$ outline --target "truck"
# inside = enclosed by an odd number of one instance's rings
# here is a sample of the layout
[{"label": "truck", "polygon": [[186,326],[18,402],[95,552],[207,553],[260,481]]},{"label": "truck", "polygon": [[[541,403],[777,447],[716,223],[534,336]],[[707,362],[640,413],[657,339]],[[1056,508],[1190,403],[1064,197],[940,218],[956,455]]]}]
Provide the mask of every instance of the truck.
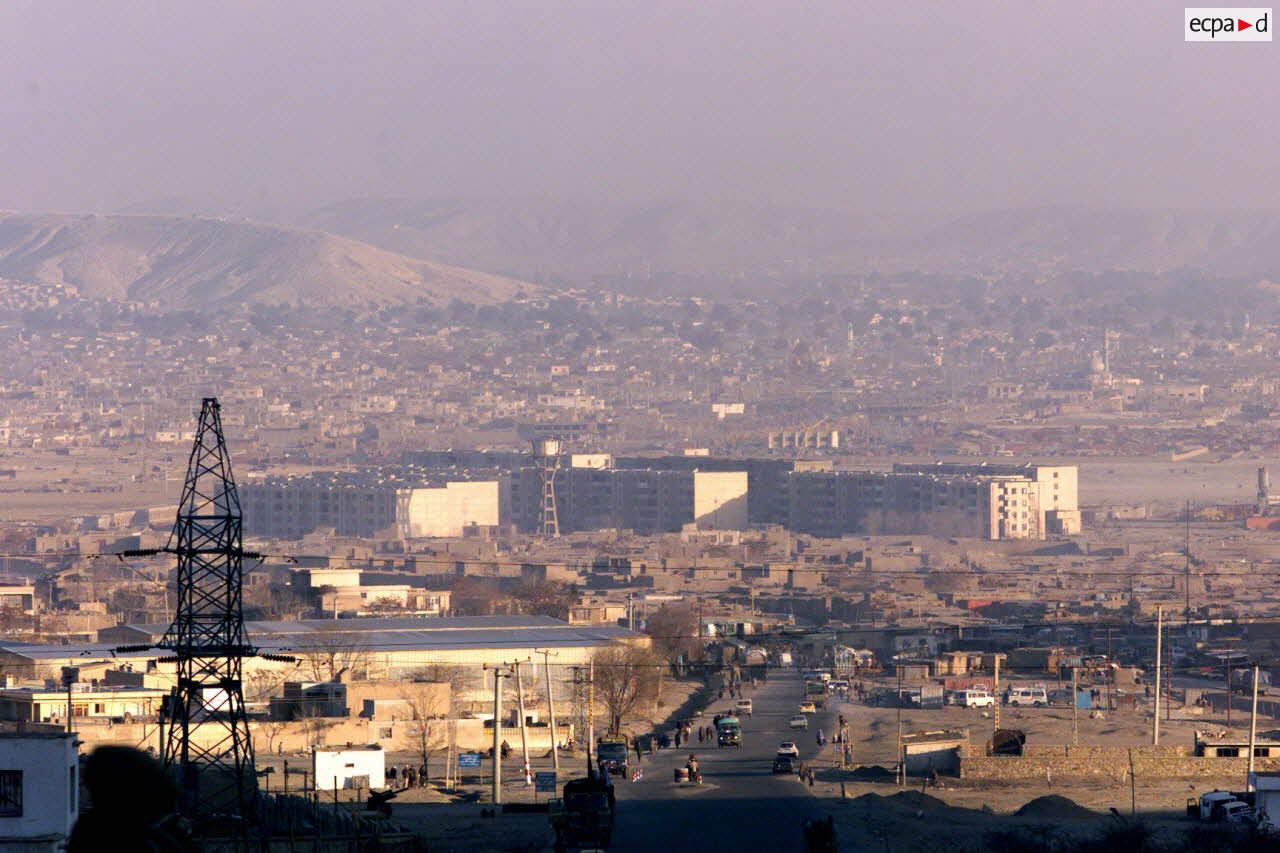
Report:
[{"label": "truck", "polygon": [[718,747],[732,746],[737,747],[742,747],[742,732],[739,718],[735,716],[723,716],[718,719],[715,724],[717,735],[717,743]]},{"label": "truck", "polygon": [[630,744],[629,738],[624,734],[616,732],[610,732],[601,736],[598,740],[596,750],[597,766],[602,773],[607,771],[610,776],[616,776],[620,775],[625,778],[628,772],[628,759]]},{"label": "truck", "polygon": [[791,652],[785,651],[778,654],[778,665],[784,667],[789,667],[793,665],[793,660]]},{"label": "truck", "polygon": [[[1235,693],[1242,695],[1250,695],[1253,688],[1253,672],[1252,668],[1232,670],[1232,686]],[[1266,670],[1259,670],[1258,685],[1258,691],[1260,695],[1267,695],[1272,685],[1272,677],[1270,672]]]},{"label": "truck", "polygon": [[555,835],[554,850],[558,853],[564,853],[570,849],[603,849],[609,846],[613,830],[616,802],[613,785],[601,774],[591,773],[586,777],[565,782],[562,798],[552,799],[548,805],[549,820]]},{"label": "truck", "polygon": [[826,682],[820,679],[810,679],[805,681],[804,690],[804,700],[813,703],[816,709],[820,710],[826,707],[827,687]]}]

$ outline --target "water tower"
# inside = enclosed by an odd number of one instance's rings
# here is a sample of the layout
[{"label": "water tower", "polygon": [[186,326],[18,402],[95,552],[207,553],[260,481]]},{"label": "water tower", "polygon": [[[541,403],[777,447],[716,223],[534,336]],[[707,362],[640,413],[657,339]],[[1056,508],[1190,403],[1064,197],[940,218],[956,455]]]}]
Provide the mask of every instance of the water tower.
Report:
[{"label": "water tower", "polygon": [[542,491],[539,531],[543,536],[554,538],[560,536],[555,491],[555,480],[560,464],[563,445],[559,439],[549,438],[535,438],[531,440],[534,463],[539,472]]}]

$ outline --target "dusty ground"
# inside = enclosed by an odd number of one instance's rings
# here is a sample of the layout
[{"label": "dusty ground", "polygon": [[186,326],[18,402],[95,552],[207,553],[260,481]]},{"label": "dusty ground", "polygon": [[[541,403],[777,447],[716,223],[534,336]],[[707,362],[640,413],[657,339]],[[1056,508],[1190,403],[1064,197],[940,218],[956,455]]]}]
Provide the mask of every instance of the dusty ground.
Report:
[{"label": "dusty ground", "polygon": [[[895,761],[898,709],[870,706],[854,702],[843,705],[841,710],[849,721],[855,761],[864,764],[890,764]],[[1136,712],[1120,711],[1092,720],[1087,711],[1079,712],[1077,719],[1079,745],[1135,746],[1151,743],[1151,716],[1141,705]],[[1028,744],[1066,745],[1072,743],[1072,711],[1066,707],[1018,708],[1002,706],[1000,710],[1001,727],[1026,731]],[[902,709],[902,720],[904,732],[969,728],[971,743],[980,744],[989,739],[995,726],[992,709],[970,709],[949,706],[939,709]],[[1196,729],[1225,724],[1225,720],[1197,713],[1200,709],[1184,709],[1175,700],[1170,721],[1162,712],[1161,739],[1162,744],[1191,746]],[[1026,679],[1026,683],[1042,683],[1051,690],[1058,686],[1055,679]],[[883,686],[896,686],[891,679],[878,682]],[[1010,682],[1002,678],[1002,688]]]},{"label": "dusty ground", "polygon": [[[1085,836],[1098,832],[1112,818],[1111,807],[1128,817],[1135,804],[1137,817],[1154,825],[1169,839],[1184,832],[1192,825],[1185,816],[1185,799],[1216,788],[1241,788],[1244,779],[1225,776],[1189,781],[1138,779],[1133,793],[1128,785],[1058,779],[1004,783],[945,779],[943,789],[922,789],[920,779],[900,788],[892,782],[853,781],[853,775],[830,767],[820,772],[813,793],[825,801],[837,821],[841,850],[900,851],[904,853],[985,850],[991,833],[1020,827],[1039,833],[1047,825],[1057,832]],[[840,706],[850,723],[856,763],[892,767],[896,750],[897,710],[849,703]],[[1095,721],[1082,712],[1077,719],[1079,744],[1140,745],[1151,743],[1151,716],[1142,709],[1135,713],[1120,713]],[[1023,729],[1032,744],[1070,744],[1073,716],[1068,708],[1011,708],[1001,707],[1001,727]],[[989,738],[994,722],[990,711],[949,707],[935,710],[903,710],[903,731],[968,728],[974,744]],[[1175,703],[1173,720],[1161,724],[1162,744],[1191,744],[1195,728],[1224,721],[1197,717],[1179,719],[1181,709]],[[1033,817],[1014,814],[1029,802],[1046,795],[1060,795],[1096,814],[1081,818],[1075,809],[1046,807]]]}]

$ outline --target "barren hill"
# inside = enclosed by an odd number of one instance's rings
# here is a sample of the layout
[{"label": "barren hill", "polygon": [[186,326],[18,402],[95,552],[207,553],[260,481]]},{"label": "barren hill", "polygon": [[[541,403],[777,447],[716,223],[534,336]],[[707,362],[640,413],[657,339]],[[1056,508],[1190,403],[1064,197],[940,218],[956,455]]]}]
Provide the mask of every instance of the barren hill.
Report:
[{"label": "barren hill", "polygon": [[1184,267],[1222,274],[1276,278],[1280,270],[1280,212],[1264,211],[1099,210],[1051,207],[997,211],[926,222],[908,217],[868,224],[838,212],[802,211],[741,205],[541,203],[388,199],[356,199],[332,204],[307,216],[306,224],[401,252],[524,277],[557,277],[578,283],[593,277],[642,278],[650,272],[749,279],[770,275],[919,271],[964,274],[1010,273],[1030,275],[1068,271],[1131,270],[1157,273]]},{"label": "barren hill", "polygon": [[159,216],[35,214],[0,213],[0,277],[21,281],[75,286],[86,297],[149,302],[170,309],[248,303],[325,305],[330,306],[416,303],[444,304],[454,299],[475,303],[499,302],[539,288],[501,276],[411,258],[341,236],[245,221]]}]

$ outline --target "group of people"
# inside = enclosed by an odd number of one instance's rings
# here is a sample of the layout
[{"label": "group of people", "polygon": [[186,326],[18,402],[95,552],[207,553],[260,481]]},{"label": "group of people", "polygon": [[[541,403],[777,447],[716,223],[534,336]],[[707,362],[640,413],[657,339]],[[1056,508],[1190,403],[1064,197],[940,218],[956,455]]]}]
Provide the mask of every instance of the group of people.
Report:
[{"label": "group of people", "polygon": [[407,764],[398,768],[393,764],[387,768],[386,777],[387,786],[395,790],[404,790],[419,787],[426,787],[428,780],[428,769],[425,764],[417,769]]}]

